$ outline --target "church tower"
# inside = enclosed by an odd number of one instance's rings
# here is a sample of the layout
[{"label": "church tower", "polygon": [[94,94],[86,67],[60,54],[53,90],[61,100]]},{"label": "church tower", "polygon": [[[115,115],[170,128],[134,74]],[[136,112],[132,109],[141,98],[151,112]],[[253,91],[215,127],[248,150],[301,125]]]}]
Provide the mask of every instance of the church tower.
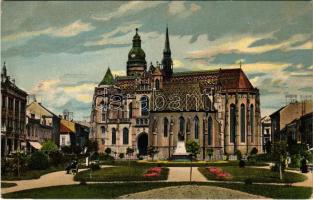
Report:
[{"label": "church tower", "polygon": [[127,76],[131,76],[142,75],[146,69],[147,68],[146,63],[145,57],[145,53],[141,47],[141,40],[139,35],[138,34],[138,28],[136,28],[136,33],[134,37],[133,38],[133,45],[128,55],[127,68]]},{"label": "church tower", "polygon": [[167,26],[166,31],[165,46],[163,52],[163,60],[162,58],[163,71],[166,79],[171,77],[173,73],[173,62],[171,56],[170,44],[169,39],[168,31],[168,27]]}]

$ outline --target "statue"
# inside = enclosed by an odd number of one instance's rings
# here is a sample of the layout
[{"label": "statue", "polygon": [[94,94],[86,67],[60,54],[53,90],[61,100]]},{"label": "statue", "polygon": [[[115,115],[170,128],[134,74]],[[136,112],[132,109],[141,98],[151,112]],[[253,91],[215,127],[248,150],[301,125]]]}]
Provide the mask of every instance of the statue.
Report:
[{"label": "statue", "polygon": [[171,119],[170,124],[169,132],[172,133],[173,131],[174,122],[173,119]]}]

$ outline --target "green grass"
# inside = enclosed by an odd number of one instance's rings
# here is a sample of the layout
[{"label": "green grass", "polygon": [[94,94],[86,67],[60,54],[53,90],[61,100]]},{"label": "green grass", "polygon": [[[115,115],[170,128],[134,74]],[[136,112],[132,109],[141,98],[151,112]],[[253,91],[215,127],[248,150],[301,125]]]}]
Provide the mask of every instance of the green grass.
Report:
[{"label": "green grass", "polygon": [[[98,184],[82,185],[60,186],[51,187],[28,190],[12,193],[4,194],[3,197],[6,198],[38,198],[43,199],[62,198],[62,199],[66,198],[70,199],[77,198],[86,198],[84,199],[96,198],[100,199],[107,198],[116,198],[122,195],[149,190],[157,188],[172,186],[187,185],[191,184],[188,182],[152,182],[143,184],[141,183],[133,183],[111,184]],[[222,183],[191,183],[194,185],[200,185],[217,186],[245,192],[252,194],[264,196],[268,198],[281,199],[309,199],[312,193],[312,188],[306,187],[291,187],[272,185],[250,185],[238,184],[230,183],[232,184]]]},{"label": "green grass", "polygon": [[3,180],[22,180],[37,179],[41,176],[45,174],[57,171],[64,170],[64,167],[51,167],[45,170],[28,170],[22,173],[19,177],[15,175],[2,175],[1,178]]},{"label": "green grass", "polygon": [[74,180],[79,181],[83,180],[88,181],[142,181],[161,180],[166,180],[168,176],[169,169],[167,168],[162,168],[161,175],[158,177],[144,177],[144,175],[147,171],[149,167],[138,166],[136,167],[130,166],[132,167],[124,166],[116,166],[118,167],[113,167],[103,168],[99,170],[93,171],[90,174],[90,170],[79,172],[76,176],[75,174]]},{"label": "green grass", "polygon": [[1,182],[1,188],[7,188],[12,187],[18,185],[14,183]]},{"label": "green grass", "polygon": [[[218,167],[220,168],[225,172],[231,173],[232,177],[230,180],[235,181],[244,181],[248,179],[249,179],[253,182],[268,183],[281,183],[279,182],[288,183],[301,182],[307,179],[307,177],[301,174],[299,174],[291,172],[284,172],[283,175],[283,180],[279,180],[279,173],[277,172],[272,172],[272,171],[268,169],[254,168],[241,168],[234,166],[221,166],[223,167]],[[209,172],[208,168],[203,168],[203,167],[198,169],[208,180],[220,180],[218,177],[213,174]]]}]

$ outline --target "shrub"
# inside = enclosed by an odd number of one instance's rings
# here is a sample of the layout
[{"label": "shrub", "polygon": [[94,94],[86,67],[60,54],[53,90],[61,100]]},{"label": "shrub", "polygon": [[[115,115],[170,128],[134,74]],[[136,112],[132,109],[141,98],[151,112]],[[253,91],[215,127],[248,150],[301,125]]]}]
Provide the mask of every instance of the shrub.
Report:
[{"label": "shrub", "polygon": [[55,152],[50,152],[49,155],[50,162],[53,166],[57,166],[64,163],[65,162],[64,155],[59,151],[53,151]]},{"label": "shrub", "polygon": [[33,153],[32,152],[29,162],[29,168],[33,170],[43,170],[48,168],[49,166],[48,156],[44,153],[40,151],[38,151]]},{"label": "shrub", "polygon": [[125,155],[123,154],[125,153],[120,153],[119,156],[120,159],[123,159]]},{"label": "shrub", "polygon": [[247,185],[252,185],[253,183],[252,179],[250,178],[248,178],[244,180],[244,183]]},{"label": "shrub", "polygon": [[291,155],[291,162],[290,167],[292,167],[299,168],[300,166],[300,161],[301,157],[300,154],[294,154],[296,155]]},{"label": "shrub", "polygon": [[72,152],[72,151],[71,147],[67,146],[63,146],[62,145],[61,150],[64,154],[71,154]]},{"label": "shrub", "polygon": [[109,148],[109,147],[105,149],[105,153],[109,155],[109,153],[110,155],[112,151],[111,148]]},{"label": "shrub", "polygon": [[239,162],[239,166],[240,168],[244,168],[245,166],[245,161],[241,159]]},{"label": "shrub", "polygon": [[257,157],[255,154],[253,155],[248,156],[248,159],[247,157],[249,164],[254,165],[257,163],[257,158],[255,157]]},{"label": "shrub", "polygon": [[255,147],[250,151],[250,155],[256,155],[258,152],[257,148]]},{"label": "shrub", "polygon": [[90,165],[90,169],[93,171],[95,171],[100,169],[100,165],[97,163],[91,163]]},{"label": "shrub", "polygon": [[237,160],[241,160],[242,158],[242,154],[240,150],[236,150],[235,155],[237,156]]},{"label": "shrub", "polygon": [[139,154],[137,154],[138,161],[139,160],[143,160],[143,156]]}]

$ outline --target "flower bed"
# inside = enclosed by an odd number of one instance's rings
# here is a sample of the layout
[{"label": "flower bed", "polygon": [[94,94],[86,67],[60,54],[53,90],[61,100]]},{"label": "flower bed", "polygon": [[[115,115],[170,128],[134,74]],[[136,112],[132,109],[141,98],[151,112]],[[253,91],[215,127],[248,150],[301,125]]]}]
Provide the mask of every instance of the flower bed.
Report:
[{"label": "flower bed", "polygon": [[214,175],[218,178],[224,180],[228,180],[232,178],[231,174],[230,174],[227,172],[226,172],[219,168],[215,167],[209,167],[208,170],[210,173]]},{"label": "flower bed", "polygon": [[160,167],[151,167],[146,171],[148,172],[144,174],[144,177],[157,177],[161,175],[162,168]]}]

